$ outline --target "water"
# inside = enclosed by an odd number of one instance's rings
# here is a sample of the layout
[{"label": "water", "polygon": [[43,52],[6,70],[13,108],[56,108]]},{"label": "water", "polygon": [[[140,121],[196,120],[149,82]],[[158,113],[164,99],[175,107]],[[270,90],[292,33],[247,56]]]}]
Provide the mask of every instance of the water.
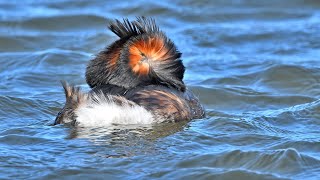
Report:
[{"label": "water", "polygon": [[[0,6],[0,179],[106,179],[110,178],[131,179],[149,179],[153,178],[172,179],[320,179],[320,173],[320,89],[320,41],[320,4],[318,0],[254,1],[249,0],[183,1],[155,1],[118,2],[57,0],[30,1],[1,0]],[[187,69],[184,81],[199,97],[206,109],[207,118],[174,124],[163,124],[151,126],[121,126],[86,128],[71,128],[63,126],[51,126],[57,113],[64,103],[64,96],[59,80],[65,80],[89,90],[84,79],[85,68],[89,59],[102,48],[115,40],[116,36],[106,30],[106,25],[111,19],[126,17],[132,19],[140,15],[155,17],[159,25],[176,44],[183,54],[183,59]]]}]

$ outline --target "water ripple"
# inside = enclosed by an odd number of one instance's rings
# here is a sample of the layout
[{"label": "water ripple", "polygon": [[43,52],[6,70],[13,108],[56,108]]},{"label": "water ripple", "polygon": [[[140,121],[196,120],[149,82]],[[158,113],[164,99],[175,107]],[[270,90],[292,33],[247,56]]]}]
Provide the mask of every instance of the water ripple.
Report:
[{"label": "water ripple", "polygon": [[[0,179],[56,179],[62,177],[66,179],[148,179],[152,178],[167,179],[258,179],[318,179],[320,172],[319,140],[320,85],[319,50],[320,4],[318,0],[264,1],[238,0],[195,1],[191,0],[166,1],[106,2],[102,1],[72,0],[42,1],[28,0],[26,1],[0,1],[0,105],[0,154],[1,168]],[[164,31],[176,44],[178,48],[183,54],[182,58],[187,69],[184,79],[186,84],[194,91],[206,108],[207,118],[180,123],[145,126],[113,126],[106,128],[73,128],[61,125],[51,126],[57,113],[64,103],[64,95],[59,80],[66,80],[87,90],[84,74],[87,62],[101,49],[118,38],[107,30],[107,24],[111,19],[127,17],[131,19],[139,15],[153,16]]]}]

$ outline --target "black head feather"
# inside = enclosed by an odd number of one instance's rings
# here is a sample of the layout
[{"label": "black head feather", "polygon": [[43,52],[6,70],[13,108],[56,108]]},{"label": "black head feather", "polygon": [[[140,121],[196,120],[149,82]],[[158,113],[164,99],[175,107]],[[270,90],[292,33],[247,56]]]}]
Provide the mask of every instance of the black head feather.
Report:
[{"label": "black head feather", "polygon": [[154,19],[150,18],[141,17],[137,17],[137,20],[135,21],[130,22],[128,19],[123,19],[123,23],[119,20],[117,20],[109,25],[109,29],[119,37],[122,38],[126,38],[139,35],[141,34],[154,32],[158,32],[160,31],[157,25],[156,24]]},{"label": "black head feather", "polygon": [[181,54],[177,49],[172,41],[161,31],[152,18],[139,17],[134,21],[130,22],[127,18],[122,21],[117,20],[109,25],[109,29],[119,37],[121,38],[98,54],[96,58],[90,61],[89,65],[87,66],[86,79],[90,87],[94,87],[108,84],[115,85],[128,89],[140,86],[154,84],[154,85],[159,84],[174,88],[184,92],[185,86],[182,80],[185,69],[180,58]]}]

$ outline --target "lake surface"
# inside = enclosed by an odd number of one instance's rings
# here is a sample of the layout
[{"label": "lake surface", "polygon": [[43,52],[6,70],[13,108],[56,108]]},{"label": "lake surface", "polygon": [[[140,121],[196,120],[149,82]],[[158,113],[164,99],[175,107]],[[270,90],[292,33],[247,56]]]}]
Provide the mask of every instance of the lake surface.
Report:
[{"label": "lake surface", "polygon": [[[320,0],[272,0],[268,1],[234,0],[199,1],[195,0],[168,1],[119,1],[115,2],[75,0],[11,1],[0,0],[0,179],[153,179],[157,178],[164,179],[320,179]],[[71,128],[63,126],[51,126],[57,113],[64,104],[64,95],[59,81],[64,80],[88,90],[84,76],[86,64],[101,49],[118,38],[107,30],[107,23],[113,19],[126,17],[132,19],[141,15],[154,17],[159,25],[176,44],[183,55],[183,59],[187,69],[184,80],[200,99],[206,108],[207,118],[172,124],[162,124],[150,126],[121,126],[86,128]]]}]

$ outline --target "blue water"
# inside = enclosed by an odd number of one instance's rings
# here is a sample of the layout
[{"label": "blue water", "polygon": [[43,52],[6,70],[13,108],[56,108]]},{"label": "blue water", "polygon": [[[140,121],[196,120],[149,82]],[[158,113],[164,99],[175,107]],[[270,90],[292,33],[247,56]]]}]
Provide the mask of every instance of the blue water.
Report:
[{"label": "blue water", "polygon": [[[1,0],[0,6],[0,179],[106,179],[110,178],[129,179],[320,179],[320,51],[320,1],[314,0],[253,1],[249,0],[181,1],[122,1],[114,2],[79,0],[7,1]],[[64,80],[88,90],[84,77],[85,67],[89,60],[104,47],[118,38],[107,30],[107,23],[116,18],[134,18],[142,15],[155,18],[158,24],[175,43],[183,55],[183,60],[187,69],[184,80],[200,99],[206,110],[207,118],[172,124],[164,124],[145,126],[140,125],[85,128],[72,128],[60,125],[51,127],[57,113],[64,104],[64,95],[59,81]]]}]

